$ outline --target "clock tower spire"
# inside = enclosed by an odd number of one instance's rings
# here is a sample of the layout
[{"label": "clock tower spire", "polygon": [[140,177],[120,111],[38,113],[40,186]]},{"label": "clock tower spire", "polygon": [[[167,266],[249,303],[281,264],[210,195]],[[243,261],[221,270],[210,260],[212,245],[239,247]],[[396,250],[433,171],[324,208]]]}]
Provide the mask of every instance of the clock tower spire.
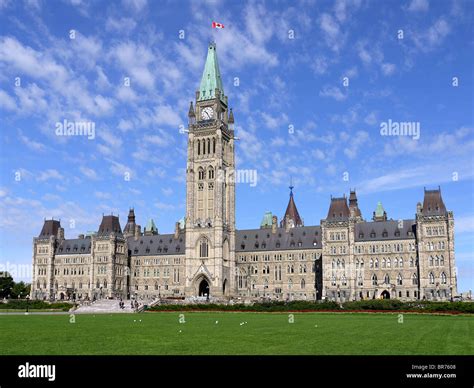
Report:
[{"label": "clock tower spire", "polygon": [[210,43],[199,88],[196,92],[195,106],[191,104],[189,112],[188,143],[188,153],[186,175],[187,194],[186,199],[186,294],[190,295],[223,298],[230,294],[235,286],[235,223],[235,193],[234,172],[235,166],[234,147],[233,112],[229,118],[227,97],[224,92],[217,56],[216,43]]}]

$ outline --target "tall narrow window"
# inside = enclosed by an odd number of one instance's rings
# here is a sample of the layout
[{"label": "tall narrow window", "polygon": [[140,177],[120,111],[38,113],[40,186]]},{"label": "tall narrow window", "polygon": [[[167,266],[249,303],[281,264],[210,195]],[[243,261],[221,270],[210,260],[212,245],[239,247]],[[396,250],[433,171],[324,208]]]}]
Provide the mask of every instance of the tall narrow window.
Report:
[{"label": "tall narrow window", "polygon": [[208,244],[206,239],[202,239],[200,242],[200,257],[208,257]]},{"label": "tall narrow window", "polygon": [[429,275],[429,282],[430,284],[434,284],[435,283],[435,279],[433,273],[430,272]]},{"label": "tall narrow window", "polygon": [[447,282],[447,277],[445,273],[443,271],[441,274],[441,284],[446,284]]},{"label": "tall narrow window", "polygon": [[213,151],[214,155],[216,151],[216,140],[217,139],[213,138]]},{"label": "tall narrow window", "polygon": [[197,153],[199,156],[201,152],[200,147],[200,140],[198,140],[197,143]]}]

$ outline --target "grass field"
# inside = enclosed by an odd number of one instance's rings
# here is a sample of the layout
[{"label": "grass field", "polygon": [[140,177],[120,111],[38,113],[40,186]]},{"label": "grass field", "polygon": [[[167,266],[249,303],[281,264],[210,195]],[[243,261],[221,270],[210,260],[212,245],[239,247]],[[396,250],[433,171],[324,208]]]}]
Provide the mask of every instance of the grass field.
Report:
[{"label": "grass field", "polygon": [[19,355],[170,355],[345,355],[474,355],[474,317],[463,315],[456,316],[403,314],[403,323],[399,323],[398,314],[384,313],[294,313],[294,323],[289,323],[289,314],[248,313],[188,312],[184,314],[185,323],[179,323],[179,313],[155,313],[99,315],[75,315],[75,323],[70,323],[69,315],[0,315],[0,355]]}]

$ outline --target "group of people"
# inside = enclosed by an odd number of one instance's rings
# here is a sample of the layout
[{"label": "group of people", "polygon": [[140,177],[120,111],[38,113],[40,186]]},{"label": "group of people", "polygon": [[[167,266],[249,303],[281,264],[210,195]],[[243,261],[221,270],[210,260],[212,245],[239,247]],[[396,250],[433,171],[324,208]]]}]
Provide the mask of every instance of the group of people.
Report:
[{"label": "group of people", "polygon": [[[137,310],[139,306],[139,305],[136,299],[134,302],[133,300],[130,301],[131,305],[131,309],[133,310],[133,309]],[[126,308],[125,307],[125,302],[120,297],[119,303],[119,307],[122,309]]]}]

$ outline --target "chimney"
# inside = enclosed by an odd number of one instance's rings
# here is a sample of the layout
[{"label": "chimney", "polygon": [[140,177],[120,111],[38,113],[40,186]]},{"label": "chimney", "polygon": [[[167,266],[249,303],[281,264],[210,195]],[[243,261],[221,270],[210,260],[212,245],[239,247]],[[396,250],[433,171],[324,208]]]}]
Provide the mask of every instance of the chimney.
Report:
[{"label": "chimney", "polygon": [[177,239],[179,235],[179,230],[180,230],[179,226],[180,224],[181,223],[177,222],[176,221],[175,226],[174,238]]},{"label": "chimney", "polygon": [[79,234],[78,237],[80,239],[84,239],[84,234]]},{"label": "chimney", "polygon": [[139,225],[135,225],[134,239],[137,241],[141,234],[141,226]]},{"label": "chimney", "polygon": [[285,218],[285,223],[284,221],[285,227],[285,232],[289,232],[290,226],[290,219],[289,215],[286,215]]},{"label": "chimney", "polygon": [[58,240],[62,241],[63,240],[65,239],[64,232],[64,228],[60,227],[58,229],[57,236]]},{"label": "chimney", "polygon": [[277,230],[277,217],[275,214],[272,218],[272,234],[275,234]]}]

